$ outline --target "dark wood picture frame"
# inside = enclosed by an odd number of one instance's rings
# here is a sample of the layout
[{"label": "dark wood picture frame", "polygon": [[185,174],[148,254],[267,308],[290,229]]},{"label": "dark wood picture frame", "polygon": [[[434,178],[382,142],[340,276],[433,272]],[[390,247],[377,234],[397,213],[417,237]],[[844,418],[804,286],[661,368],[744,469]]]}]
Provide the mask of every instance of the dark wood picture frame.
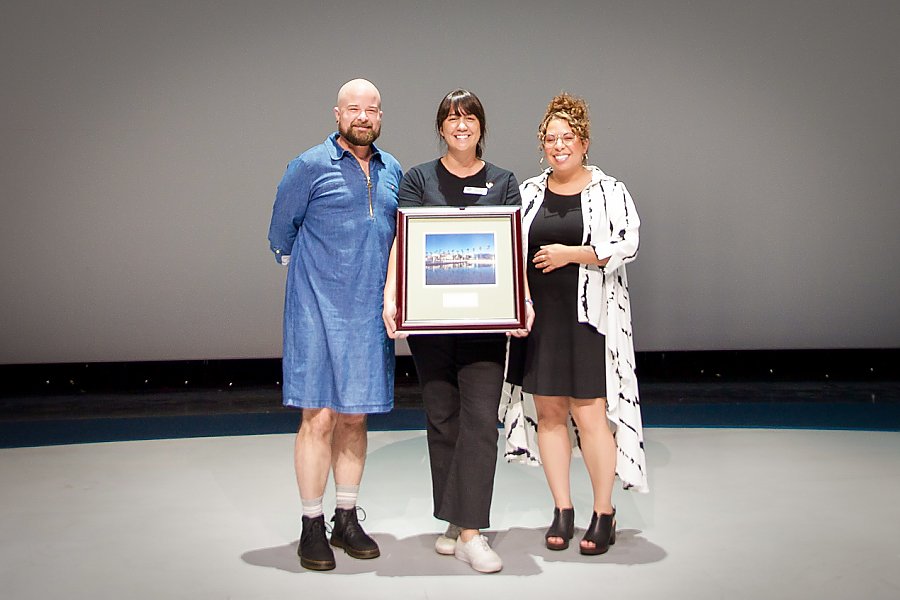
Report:
[{"label": "dark wood picture frame", "polygon": [[[471,206],[467,207],[429,207],[399,208],[397,216],[397,330],[408,333],[453,333],[502,332],[525,327],[524,280],[524,265],[522,241],[521,208],[513,206]],[[435,240],[465,240],[468,235],[490,240],[479,255],[474,249],[467,255],[427,252],[428,244]],[[436,270],[447,268],[449,274],[443,274],[444,279],[462,275],[485,278],[489,281],[428,281]]]}]

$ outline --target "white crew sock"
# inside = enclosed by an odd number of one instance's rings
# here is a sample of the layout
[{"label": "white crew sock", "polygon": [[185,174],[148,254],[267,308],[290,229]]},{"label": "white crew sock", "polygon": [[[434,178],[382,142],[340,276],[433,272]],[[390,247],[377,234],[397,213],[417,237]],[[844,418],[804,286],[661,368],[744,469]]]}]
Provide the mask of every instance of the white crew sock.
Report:
[{"label": "white crew sock", "polygon": [[359,490],[359,485],[342,485],[336,484],[336,508],[341,509],[355,509]]},{"label": "white crew sock", "polygon": [[323,505],[323,496],[319,496],[318,498],[308,499],[301,498],[303,516],[314,518],[324,514]]}]

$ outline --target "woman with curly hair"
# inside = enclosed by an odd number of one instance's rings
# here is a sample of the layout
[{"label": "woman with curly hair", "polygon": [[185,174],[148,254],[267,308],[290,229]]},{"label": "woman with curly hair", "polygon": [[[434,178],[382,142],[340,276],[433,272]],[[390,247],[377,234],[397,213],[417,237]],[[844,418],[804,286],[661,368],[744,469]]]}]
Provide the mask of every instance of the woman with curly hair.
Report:
[{"label": "woman with curly hair", "polygon": [[524,411],[514,400],[501,407],[507,427],[507,440],[512,438],[511,427],[528,427],[527,415],[532,397],[537,414],[537,448],[519,448],[507,455],[532,456],[541,461],[555,505],[553,521],[544,539],[548,549],[565,550],[574,534],[574,513],[569,476],[572,449],[569,428],[571,414],[593,491],[593,515],[579,548],[582,555],[604,554],[615,541],[615,511],[611,497],[617,472],[626,486],[647,491],[640,417],[631,338],[630,310],[624,265],[637,257],[639,221],[632,199],[624,184],[588,163],[590,124],[586,102],[563,92],[551,100],[537,132],[548,169],[519,186],[523,203],[523,235],[527,250],[527,286],[535,317],[529,335],[511,341],[507,378],[516,392],[511,396],[526,405]]}]

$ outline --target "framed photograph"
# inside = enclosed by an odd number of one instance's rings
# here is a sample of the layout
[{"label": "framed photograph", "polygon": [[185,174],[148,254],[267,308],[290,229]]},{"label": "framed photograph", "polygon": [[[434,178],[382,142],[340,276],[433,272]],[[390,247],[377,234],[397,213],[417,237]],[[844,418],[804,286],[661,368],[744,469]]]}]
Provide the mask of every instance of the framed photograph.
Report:
[{"label": "framed photograph", "polygon": [[397,244],[397,280],[398,330],[409,333],[450,333],[499,332],[525,327],[524,290],[524,266],[521,233],[521,209],[513,206],[480,206],[476,207],[422,207],[398,209]]}]

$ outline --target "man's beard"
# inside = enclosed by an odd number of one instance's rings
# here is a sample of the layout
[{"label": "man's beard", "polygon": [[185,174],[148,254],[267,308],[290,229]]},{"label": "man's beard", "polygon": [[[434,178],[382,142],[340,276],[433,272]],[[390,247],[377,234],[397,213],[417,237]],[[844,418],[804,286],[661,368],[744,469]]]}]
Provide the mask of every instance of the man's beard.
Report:
[{"label": "man's beard", "polygon": [[349,143],[356,146],[366,146],[371,144],[380,136],[380,125],[373,124],[367,129],[354,129],[354,122],[347,129],[339,128],[339,134]]}]

